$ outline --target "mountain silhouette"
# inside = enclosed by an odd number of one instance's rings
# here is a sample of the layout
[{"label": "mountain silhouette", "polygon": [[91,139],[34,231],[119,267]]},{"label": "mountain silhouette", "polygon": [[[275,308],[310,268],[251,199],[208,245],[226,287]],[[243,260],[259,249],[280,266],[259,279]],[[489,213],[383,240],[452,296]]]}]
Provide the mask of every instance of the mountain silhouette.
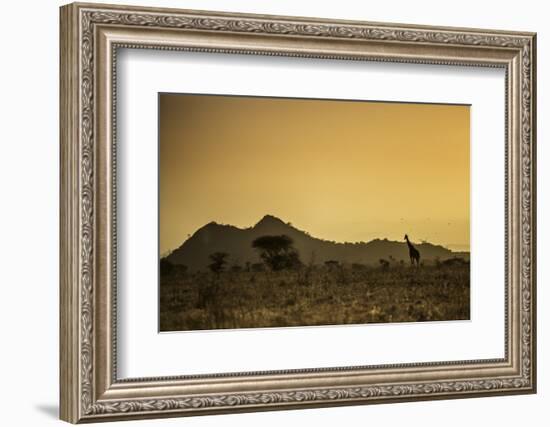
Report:
[{"label": "mountain silhouette", "polygon": [[[348,243],[341,243],[324,240],[310,236],[307,232],[300,230],[276,217],[271,215],[266,215],[252,227],[243,229],[235,226],[211,222],[200,228],[176,249],[165,258],[173,264],[182,264],[187,266],[189,270],[194,271],[206,269],[211,262],[208,256],[215,252],[224,252],[229,254],[229,263],[243,265],[248,262],[256,263],[261,261],[257,251],[252,248],[252,241],[259,237],[267,235],[287,235],[292,239],[303,263],[322,264],[327,261],[332,260],[344,263],[377,264],[381,258],[409,262],[409,252],[405,242],[392,241],[385,239],[376,239],[368,242]],[[424,243],[415,243],[415,247],[419,250],[423,261],[439,259],[443,260],[455,257],[469,258],[469,252],[454,252],[442,246]]]}]

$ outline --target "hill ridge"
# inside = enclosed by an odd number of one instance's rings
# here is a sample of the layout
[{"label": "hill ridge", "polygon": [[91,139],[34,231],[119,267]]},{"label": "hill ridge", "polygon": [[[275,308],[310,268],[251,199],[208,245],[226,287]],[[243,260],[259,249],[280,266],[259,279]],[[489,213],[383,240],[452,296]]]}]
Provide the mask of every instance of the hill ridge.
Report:
[{"label": "hill ridge", "polygon": [[[220,224],[214,221],[207,223],[196,231],[177,248],[172,251],[165,259],[174,264],[183,264],[193,271],[204,269],[210,264],[209,255],[215,252],[225,252],[229,254],[229,263],[234,264],[256,263],[261,261],[258,254],[252,247],[251,243],[255,238],[265,235],[286,235],[292,239],[303,263],[321,264],[332,259],[344,263],[377,264],[381,258],[388,259],[398,262],[409,262],[408,250],[405,242],[377,238],[366,242],[337,242],[311,236],[308,232],[297,228],[289,222],[285,222],[274,215],[268,214],[262,217],[253,227],[242,228],[229,224]],[[421,260],[430,261],[437,259],[443,260],[454,257],[469,258],[469,254],[465,252],[454,252],[447,248],[426,242],[414,243],[421,254]]]}]

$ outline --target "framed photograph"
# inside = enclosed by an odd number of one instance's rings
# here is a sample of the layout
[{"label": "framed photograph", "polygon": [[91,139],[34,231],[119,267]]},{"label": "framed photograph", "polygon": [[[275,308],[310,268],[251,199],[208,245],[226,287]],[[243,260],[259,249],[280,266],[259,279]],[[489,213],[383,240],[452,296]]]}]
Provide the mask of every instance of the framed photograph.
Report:
[{"label": "framed photograph", "polygon": [[60,352],[61,418],[71,423],[298,408],[529,393],[536,392],[536,239],[535,127],[536,37],[531,33],[87,4],[73,4],[61,7],[61,275]]}]

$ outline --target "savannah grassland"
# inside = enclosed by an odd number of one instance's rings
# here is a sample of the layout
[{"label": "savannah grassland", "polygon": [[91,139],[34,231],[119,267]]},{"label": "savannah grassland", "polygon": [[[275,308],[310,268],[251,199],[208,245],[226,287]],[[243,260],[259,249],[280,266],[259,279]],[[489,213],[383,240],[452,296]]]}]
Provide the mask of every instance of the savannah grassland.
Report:
[{"label": "savannah grassland", "polygon": [[174,268],[161,274],[160,289],[160,331],[169,331],[298,326],[458,320],[465,320],[470,318],[470,270],[468,262],[438,263],[416,267],[400,264],[379,266],[352,265],[322,266],[309,266],[294,270],[272,271],[242,271],[200,272],[190,273],[182,269]]}]

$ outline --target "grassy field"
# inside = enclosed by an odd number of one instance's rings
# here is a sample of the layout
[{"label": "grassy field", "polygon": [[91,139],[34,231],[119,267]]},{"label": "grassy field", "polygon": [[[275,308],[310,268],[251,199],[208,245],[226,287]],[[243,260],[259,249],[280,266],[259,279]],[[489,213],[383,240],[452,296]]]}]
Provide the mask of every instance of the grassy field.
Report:
[{"label": "grassy field", "polygon": [[470,319],[470,284],[469,263],[459,265],[410,267],[398,266],[379,268],[362,266],[306,267],[296,271],[263,272],[225,271],[218,274],[207,272],[188,273],[176,270],[161,276],[160,295],[160,330],[167,331],[323,325],[434,321]]}]

